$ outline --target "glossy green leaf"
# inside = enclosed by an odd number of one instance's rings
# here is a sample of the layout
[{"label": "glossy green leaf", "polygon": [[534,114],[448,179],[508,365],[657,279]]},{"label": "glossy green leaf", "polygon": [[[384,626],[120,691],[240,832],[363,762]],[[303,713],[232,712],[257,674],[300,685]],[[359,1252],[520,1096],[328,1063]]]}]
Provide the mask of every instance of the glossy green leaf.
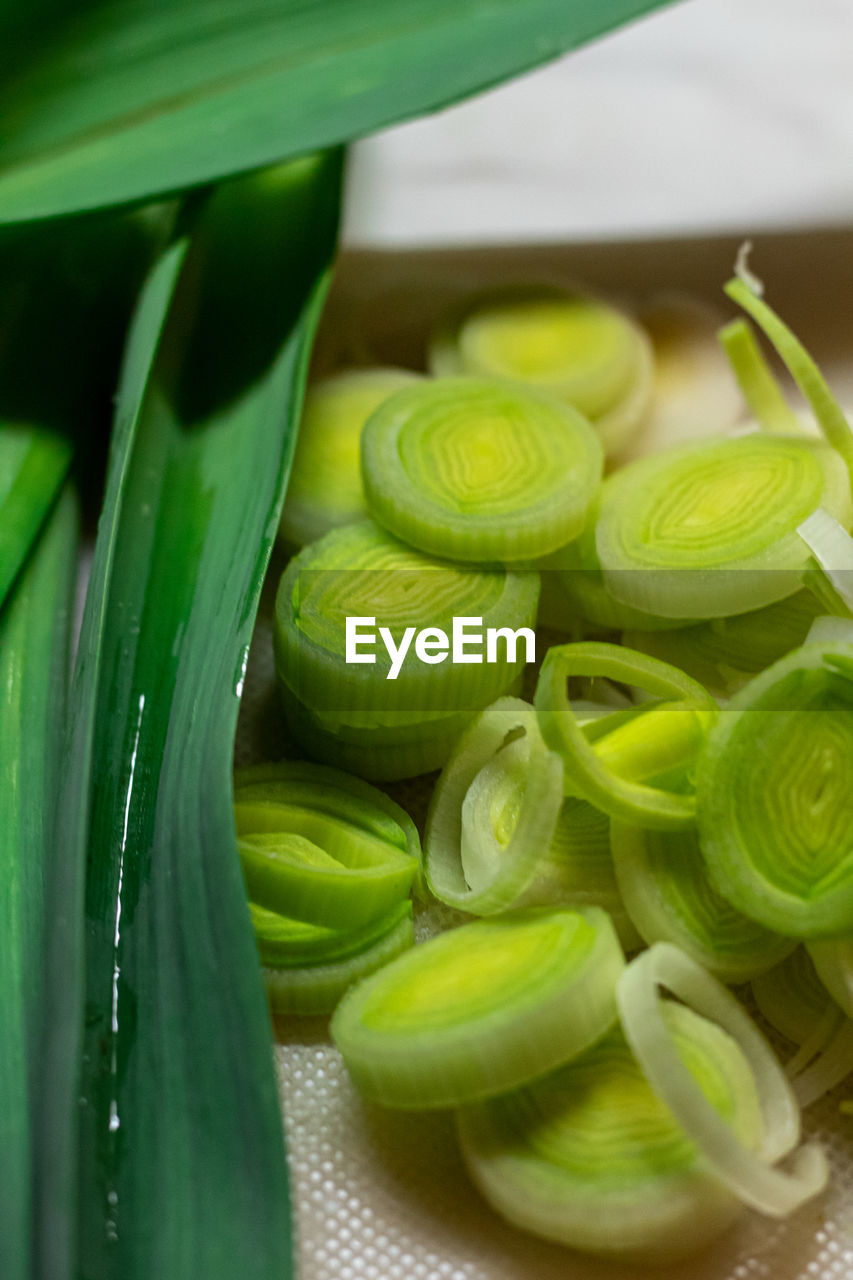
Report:
[{"label": "glossy green leaf", "polygon": [[[88,845],[83,1081],[67,1070],[79,1051],[79,1020],[65,1015],[46,1067],[62,1095],[42,1124],[41,1277],[133,1277],[282,1280],[291,1273],[288,1189],[267,1013],[234,838],[231,774],[233,736],[260,585],[278,524],[308,359],[336,235],[340,157],[310,159],[225,186],[186,212],[185,227],[151,273],[139,305],[126,358],[107,493],[86,609],[74,695],[74,725],[61,815],[67,840],[64,931],[53,947],[51,979],[57,987],[81,948],[73,917],[81,896],[82,855]],[[79,1259],[72,1250],[74,1115],[79,1116]]]},{"label": "glossy green leaf", "polygon": [[44,880],[49,875],[56,834],[52,817],[55,812],[69,654],[71,599],[76,567],[77,506],[70,490],[66,490],[40,537],[0,616],[0,951],[0,1183],[0,1272],[5,1280],[26,1280],[30,1275],[30,1201],[32,1119],[38,1108],[34,1070],[41,1014],[41,954],[44,936]]},{"label": "glossy green leaf", "polygon": [[0,98],[0,220],[17,221],[151,198],[359,136],[453,102],[542,63],[660,5],[665,0],[242,0],[101,0],[45,42],[40,57],[26,61]]}]

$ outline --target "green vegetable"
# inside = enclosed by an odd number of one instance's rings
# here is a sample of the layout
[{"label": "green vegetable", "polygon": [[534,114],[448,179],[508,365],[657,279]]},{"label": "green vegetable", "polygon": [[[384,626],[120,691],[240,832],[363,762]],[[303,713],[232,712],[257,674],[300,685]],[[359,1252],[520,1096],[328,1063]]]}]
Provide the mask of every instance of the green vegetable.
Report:
[{"label": "green vegetable", "polygon": [[[708,1166],[726,1186],[746,1204],[772,1217],[785,1216],[824,1190],[828,1175],[826,1160],[819,1146],[808,1144],[797,1149],[787,1170],[776,1163],[795,1149],[799,1140],[799,1109],[787,1079],[761,1033],[729,991],[674,945],[660,941],[632,961],[618,983],[617,996],[620,1019],[628,1042],[651,1086],[704,1156]],[[663,1014],[663,1006],[657,990],[658,983],[723,1028],[739,1045],[752,1071],[763,1120],[757,1143],[746,1142],[711,1104],[680,1057]]]},{"label": "green vegetable", "polygon": [[702,849],[716,887],[738,910],[772,930],[795,938],[817,938],[853,931],[853,880],[849,871],[853,838],[853,648],[843,643],[809,643],[769,668],[733,697],[711,733],[697,772],[698,821]]},{"label": "green vegetable", "polygon": [[802,427],[796,414],[789,406],[774,375],[766,362],[750,325],[741,319],[730,323],[720,330],[719,338],[748,405],[761,428],[778,433],[802,434]]},{"label": "green vegetable", "polygon": [[625,962],[609,918],[599,908],[533,908],[477,921],[438,935],[403,955],[349,992],[337,1007],[331,1023],[332,1036],[356,1085],[368,1097],[397,1108],[435,1108],[456,1106],[511,1089],[576,1056],[607,1031],[615,1019],[614,986]]},{"label": "green vegetable", "polygon": [[[459,1111],[458,1126],[463,1155],[473,1180],[494,1209],[520,1228],[572,1247],[614,1258],[643,1263],[674,1262],[703,1248],[734,1221],[741,1209],[737,1200],[709,1170],[703,1157],[650,1086],[617,1028],[578,1058],[525,1088]],[[755,1145],[760,1136],[761,1110],[749,1067],[738,1045],[715,1024],[672,1002],[664,1009],[664,1022],[683,1067],[711,1106],[744,1144]]]},{"label": "green vegetable", "polygon": [[846,525],[853,520],[849,476],[840,456],[824,442],[802,436],[757,433],[690,443],[632,463],[609,478],[603,487],[595,542],[607,589],[616,599],[635,608],[674,618],[710,618],[746,612],[793,594],[801,584],[809,555],[796,533],[797,527],[821,505]]},{"label": "green vegetable", "polygon": [[[54,1280],[81,1273],[178,1278],[193,1270],[214,1277],[288,1275],[290,1263],[287,1181],[266,1009],[235,845],[231,804],[232,741],[256,604],[280,510],[313,333],[335,240],[341,162],[335,157],[314,158],[224,187],[185,213],[182,231],[151,273],[136,313],[120,392],[106,501],[87,599],[75,679],[73,729],[57,816],[64,834],[62,871],[52,899],[48,962],[51,1013],[41,1071],[39,1274]],[[76,965],[82,942],[82,873],[87,849],[85,1033],[78,1044],[84,1008]],[[69,1215],[79,1209],[79,1261],[75,1262]],[[79,1167],[74,1142],[80,1124]]]},{"label": "green vegetable", "polygon": [[431,372],[442,378],[460,374],[476,377],[499,378],[554,394],[591,420],[607,454],[618,452],[633,435],[649,409],[654,375],[651,343],[646,332],[627,315],[606,303],[555,287],[519,286],[484,292],[464,300],[444,321],[432,338],[429,356]]},{"label": "green vegetable", "polygon": [[[585,642],[550,648],[542,665],[534,700],[545,742],[564,759],[564,793],[580,796],[612,816],[662,829],[689,826],[696,813],[695,797],[689,792],[669,790],[643,781],[679,776],[692,764],[717,713],[716,705],[703,688],[676,668],[618,646],[603,643]],[[648,693],[677,701],[638,708],[631,716],[604,717],[582,729],[567,692],[568,677],[604,677],[639,686]]]},{"label": "green vegetable", "polygon": [[[412,904],[406,901],[361,931],[338,932],[290,920],[254,906],[250,907],[263,967],[262,975],[271,1010],[276,1015],[318,1015],[332,1012],[341,997],[354,983],[381,968],[413,945]],[[311,961],[296,962],[295,953],[298,948],[309,948],[313,953]]]},{"label": "green vegetable", "polygon": [[618,886],[629,916],[647,944],[666,940],[679,946],[705,968],[727,983],[740,983],[777,964],[796,945],[793,941],[768,931],[733,908],[712,886],[705,868],[696,832],[691,828],[677,832],[645,830],[638,826],[614,820],[611,825],[611,845]]},{"label": "green vegetable", "polygon": [[471,377],[424,382],[395,393],[369,417],[362,435],[362,473],[368,506],[375,519],[401,540],[431,554],[465,562],[522,562],[550,553],[578,536],[586,523],[600,481],[603,462],[601,447],[587,420],[554,397],[513,384]]},{"label": "green vegetable", "polygon": [[317,540],[333,528],[365,518],[367,514],[360,474],[360,441],[362,428],[369,415],[392,393],[410,384],[417,376],[403,369],[369,368],[343,371],[315,383],[307,391],[281,523],[281,536],[296,548]]},{"label": "green vegetable", "polygon": [[77,506],[71,490],[65,490],[34,546],[26,566],[0,612],[0,919],[0,1028],[0,1143],[3,1165],[3,1189],[0,1198],[0,1271],[6,1280],[27,1280],[31,1276],[32,1146],[41,1107],[38,1062],[41,1027],[55,1015],[42,983],[42,949],[51,924],[45,910],[46,887],[53,883],[62,852],[61,828],[56,822],[56,799],[66,704],[71,614],[76,565]]},{"label": "green vegetable", "polygon": [[4,93],[4,141],[0,149],[0,219],[13,222],[169,194],[343,141],[450,103],[550,59],[660,5],[660,0],[584,0],[567,7],[563,0],[474,0],[461,6],[453,0],[287,0],[223,8],[218,0],[104,0],[85,4],[74,22],[33,23],[33,41],[10,60],[17,72]]},{"label": "green vegetable", "polygon": [[67,471],[71,457],[70,442],[53,433],[22,426],[3,425],[0,429],[0,607],[5,599],[23,564]]}]

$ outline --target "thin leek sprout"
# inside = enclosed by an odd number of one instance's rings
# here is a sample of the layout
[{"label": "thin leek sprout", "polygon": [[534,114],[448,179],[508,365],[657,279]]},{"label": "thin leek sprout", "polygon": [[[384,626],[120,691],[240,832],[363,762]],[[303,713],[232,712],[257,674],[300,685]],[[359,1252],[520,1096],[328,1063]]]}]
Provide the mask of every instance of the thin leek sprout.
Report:
[{"label": "thin leek sprout", "polygon": [[829,937],[853,931],[853,648],[849,644],[808,643],[761,674],[732,698],[712,731],[697,770],[698,823],[702,849],[715,886],[736,908],[773,931],[797,938]]},{"label": "thin leek sprout", "polygon": [[[821,1148],[811,1144],[797,1148],[800,1136],[800,1111],[788,1080],[763,1035],[728,990],[673,944],[659,941],[632,961],[618,982],[617,993],[620,1020],[628,1042],[650,1084],[698,1148],[717,1177],[747,1205],[772,1217],[785,1217],[825,1188],[829,1171]],[[746,1142],[708,1100],[681,1059],[663,1013],[659,983],[698,1012],[718,1023],[738,1044],[751,1067],[764,1124],[757,1144]],[[790,1164],[785,1170],[776,1163],[794,1151]]]},{"label": "thin leek sprout", "polygon": [[544,745],[533,706],[516,698],[506,697],[489,706],[463,733],[435,786],[428,813],[424,844],[426,877],[431,893],[447,904],[477,915],[488,915],[527,900],[546,900],[551,885],[546,854],[554,834],[562,799],[562,765],[558,756]]},{"label": "thin leek sprout", "polygon": [[254,904],[309,924],[350,931],[361,928],[386,915],[406,898],[419,871],[417,836],[409,819],[397,806],[365,784],[334,771],[300,763],[283,762],[276,766],[263,766],[260,776],[239,776],[235,790],[235,812],[239,851],[248,894]]},{"label": "thin leek sprout", "polygon": [[834,594],[840,600],[840,608],[831,603],[831,612],[853,615],[853,539],[844,527],[825,510],[819,509],[800,525],[797,532],[814,557],[821,573],[828,582]]},{"label": "thin leek sprout", "polygon": [[[499,696],[525,667],[525,645],[498,645],[496,662],[464,665],[440,659],[404,661],[395,679],[388,679],[392,664],[378,630],[386,626],[398,647],[407,629],[442,628],[450,636],[453,616],[482,617],[484,628],[530,627],[534,624],[540,584],[537,573],[462,566],[435,559],[398,542],[369,521],[334,530],[294,558],[283,575],[276,598],[274,641],[277,677],[313,714],[346,728],[390,728],[398,732],[407,725],[424,726],[422,736],[428,737],[427,726],[466,711],[472,713]],[[346,663],[346,617],[376,617],[375,664]]]},{"label": "thin leek sprout", "polygon": [[807,945],[807,950],[810,956],[818,978],[826,990],[849,1018],[853,1019],[853,938],[834,938],[818,942],[812,942]]},{"label": "thin leek sprout", "polygon": [[615,1021],[615,986],[625,962],[609,917],[598,908],[529,908],[479,920],[441,934],[407,952],[350,991],[339,1004],[332,1019],[331,1034],[356,1085],[365,1096],[390,1107],[424,1109],[458,1106],[513,1089],[573,1058],[605,1034]]},{"label": "thin leek sprout", "polygon": [[798,415],[788,404],[775,377],[766,362],[750,325],[744,319],[731,322],[720,330],[719,338],[746,401],[759,426],[764,429],[779,433],[800,434],[803,430]]},{"label": "thin leek sprout", "polygon": [[[771,342],[788,369],[811,408],[818,426],[828,442],[844,460],[849,472],[853,475],[853,433],[842,410],[815,362],[793,333],[766,303],[756,293],[750,282],[741,277],[727,282],[725,293],[746,311],[760,327]],[[849,525],[850,519],[841,522]]]},{"label": "thin leek sprout", "polygon": [[360,931],[334,931],[292,920],[251,905],[250,910],[262,966],[262,975],[272,1013],[279,1015],[318,1015],[331,1013],[346,990],[356,982],[379,969],[413,944],[412,904],[408,901],[399,904],[389,913]]},{"label": "thin leek sprout", "polygon": [[361,430],[367,418],[389,395],[416,380],[418,375],[402,369],[388,368],[347,369],[315,383],[306,392],[296,448],[279,533],[287,543],[297,548],[317,540],[332,528],[351,523],[367,516],[360,471],[360,446]]},{"label": "thin leek sprout", "polygon": [[[683,827],[692,824],[697,807],[691,789],[684,790],[684,774],[692,765],[717,714],[716,704],[701,686],[675,667],[620,647],[604,643],[584,642],[550,648],[544,660],[533,700],[545,742],[564,759],[564,793],[578,795],[612,816],[659,829]],[[581,727],[567,692],[567,679],[575,677],[604,677],[639,687],[653,696],[674,701],[640,706],[627,720],[618,712],[619,723],[608,716]],[[668,790],[643,780],[678,778],[679,790]]]},{"label": "thin leek sprout", "polygon": [[666,292],[653,298],[638,311],[638,318],[652,340],[655,372],[652,403],[646,420],[618,456],[622,463],[689,439],[697,439],[731,429],[743,413],[743,400],[717,338],[717,332],[724,317],[720,311],[687,295]]},{"label": "thin leek sprout", "polygon": [[815,1035],[833,1004],[827,989],[818,976],[808,950],[804,946],[799,946],[775,967],[753,978],[751,984],[752,995],[761,1014],[772,1027],[787,1039],[799,1046]]},{"label": "thin leek sprout", "polygon": [[654,365],[651,342],[644,329],[623,311],[593,298],[555,287],[519,285],[480,293],[463,301],[443,322],[432,339],[429,355],[430,370],[441,379],[458,374],[507,380],[552,393],[584,414],[594,425],[607,454],[618,452],[637,430],[647,415],[653,391]]},{"label": "thin leek sprout", "polygon": [[[734,1221],[743,1207],[708,1169],[702,1155],[651,1088],[618,1027],[581,1056],[529,1086],[457,1112],[458,1128],[463,1155],[471,1176],[489,1203],[510,1222],[534,1234],[592,1253],[649,1264],[676,1261],[704,1247]],[[671,1001],[663,1010],[664,1022],[682,1064],[703,1095],[745,1146],[755,1148],[761,1136],[761,1110],[749,1065],[736,1042],[712,1022]]]},{"label": "thin leek sprout", "polygon": [[706,871],[694,828],[676,832],[654,831],[614,820],[611,825],[611,848],[618,886],[627,912],[646,944],[669,940],[726,983],[739,983],[775,965],[796,946],[795,942],[772,933],[734,909],[713,887]]},{"label": "thin leek sprout", "polygon": [[488,563],[524,562],[548,554],[580,535],[601,482],[603,451],[593,429],[580,413],[547,393],[482,378],[454,378],[420,382],[391,396],[369,417],[361,436],[363,484],[370,514],[397,538],[429,554],[463,562]]},{"label": "thin leek sprout", "polygon": [[804,643],[821,608],[811,591],[803,590],[763,608],[726,618],[716,618],[690,627],[654,632],[633,629],[623,632],[622,641],[627,646],[678,666],[713,693],[728,698],[756,674]]},{"label": "thin leek sprout", "polygon": [[618,600],[640,610],[677,619],[721,617],[746,612],[793,594],[800,587],[810,556],[796,530],[821,505],[846,526],[853,520],[849,475],[841,457],[821,439],[759,432],[742,436],[693,442],[635,462],[609,477],[602,487],[595,539],[607,591]]}]

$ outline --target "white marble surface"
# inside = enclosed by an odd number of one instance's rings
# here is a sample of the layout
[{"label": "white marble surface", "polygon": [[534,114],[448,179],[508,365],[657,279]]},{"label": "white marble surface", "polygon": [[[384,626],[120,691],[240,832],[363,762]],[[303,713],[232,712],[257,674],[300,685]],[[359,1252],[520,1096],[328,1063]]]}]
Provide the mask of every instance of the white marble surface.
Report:
[{"label": "white marble surface", "polygon": [[621,237],[680,231],[730,230],[746,234],[764,228],[853,222],[853,0],[682,0],[546,67],[462,105],[369,138],[353,149],[345,229],[348,243],[392,244]]}]

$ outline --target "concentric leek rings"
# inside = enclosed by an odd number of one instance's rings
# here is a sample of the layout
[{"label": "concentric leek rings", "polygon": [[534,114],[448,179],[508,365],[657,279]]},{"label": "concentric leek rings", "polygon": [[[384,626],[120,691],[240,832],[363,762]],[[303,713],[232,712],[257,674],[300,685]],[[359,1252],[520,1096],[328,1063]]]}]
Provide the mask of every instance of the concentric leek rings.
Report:
[{"label": "concentric leek rings", "polygon": [[584,526],[599,485],[603,462],[601,446],[589,423],[574,409],[547,395],[509,384],[472,378],[456,378],[418,384],[393,395],[367,420],[362,437],[362,473],[370,514],[396,537],[428,553],[466,562],[509,563],[529,560],[548,554],[577,537]]}]

